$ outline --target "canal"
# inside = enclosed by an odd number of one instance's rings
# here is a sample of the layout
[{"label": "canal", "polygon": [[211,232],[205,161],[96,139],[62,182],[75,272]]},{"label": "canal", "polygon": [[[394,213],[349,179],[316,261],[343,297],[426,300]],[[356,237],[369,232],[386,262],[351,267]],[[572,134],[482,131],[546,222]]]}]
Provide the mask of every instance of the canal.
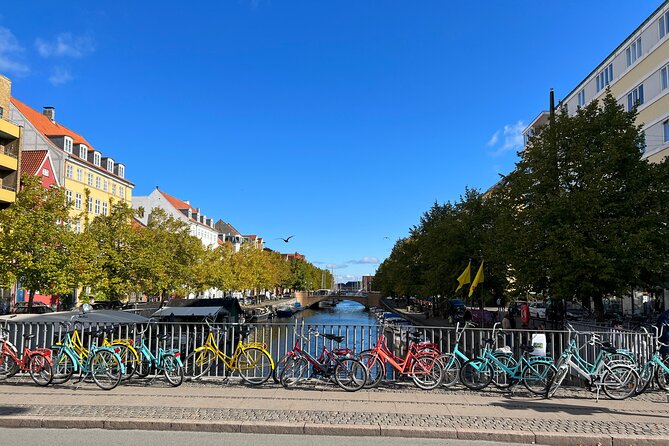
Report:
[{"label": "canal", "polygon": [[366,310],[364,306],[356,302],[344,300],[338,303],[333,307],[310,309],[306,309],[300,312],[294,314],[292,318],[277,319],[276,322],[294,322],[297,318],[298,322],[303,320],[305,324],[316,325],[376,325],[377,321],[375,315]]}]

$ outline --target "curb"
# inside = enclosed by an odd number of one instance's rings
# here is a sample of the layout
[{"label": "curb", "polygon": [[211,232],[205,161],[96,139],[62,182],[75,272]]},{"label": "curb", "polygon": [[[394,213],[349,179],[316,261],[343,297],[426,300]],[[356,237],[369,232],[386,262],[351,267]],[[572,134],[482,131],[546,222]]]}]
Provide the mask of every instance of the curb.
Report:
[{"label": "curb", "polygon": [[213,421],[207,422],[183,420],[165,420],[82,418],[64,417],[55,418],[0,416],[0,427],[7,428],[103,429],[114,430],[196,431],[201,432],[224,433],[300,434],[311,435],[388,437],[454,439],[482,441],[508,442],[557,446],[664,446],[669,444],[669,436],[660,436],[553,432],[511,431],[493,431],[470,429],[440,428],[429,428],[406,426],[360,425],[350,425],[302,423],[235,421]]}]

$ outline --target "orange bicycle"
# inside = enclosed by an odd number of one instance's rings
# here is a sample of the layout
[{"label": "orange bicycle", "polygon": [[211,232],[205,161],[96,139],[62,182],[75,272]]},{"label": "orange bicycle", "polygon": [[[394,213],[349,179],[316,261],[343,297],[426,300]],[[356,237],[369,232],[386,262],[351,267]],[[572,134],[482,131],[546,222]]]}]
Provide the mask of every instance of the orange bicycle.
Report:
[{"label": "orange bicycle", "polygon": [[411,339],[405,358],[401,358],[389,350],[385,335],[381,334],[375,347],[360,354],[360,359],[368,370],[368,378],[365,384],[365,388],[373,388],[379,385],[386,373],[386,362],[399,373],[411,377],[417,387],[426,390],[434,389],[440,385],[443,377],[443,369],[438,357],[438,353],[430,350],[418,350]]}]

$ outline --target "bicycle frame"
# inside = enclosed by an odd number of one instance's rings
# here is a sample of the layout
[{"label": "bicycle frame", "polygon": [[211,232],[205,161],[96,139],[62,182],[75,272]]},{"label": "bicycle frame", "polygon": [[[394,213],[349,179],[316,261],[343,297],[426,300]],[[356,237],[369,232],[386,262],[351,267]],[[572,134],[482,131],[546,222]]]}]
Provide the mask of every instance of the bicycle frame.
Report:
[{"label": "bicycle frame", "polygon": [[165,355],[173,355],[181,366],[183,365],[180,356],[180,351],[177,349],[164,349],[159,346],[157,356],[153,354],[149,348],[146,345],[143,338],[142,338],[138,346],[136,346],[136,350],[142,353],[146,358],[150,360],[153,365],[155,365],[156,369],[161,370],[165,370],[164,360]]},{"label": "bicycle frame", "polygon": [[[414,361],[418,357],[430,356],[431,357],[437,357],[436,353],[424,352],[415,353],[412,340],[410,341],[410,345],[406,355],[404,358],[399,357],[390,351],[387,346],[387,341],[385,335],[381,334],[378,339],[376,346],[372,349],[371,353],[378,356],[381,361],[389,363],[395,370],[404,375],[409,374]],[[422,373],[427,373],[431,370],[427,370]]]},{"label": "bicycle frame", "polygon": [[[267,352],[265,343],[260,342],[248,342],[244,343],[240,338],[235,349],[232,356],[227,355],[224,351],[220,349],[218,344],[219,340],[219,335],[214,336],[214,331],[221,331],[217,329],[210,329],[206,342],[201,346],[195,349],[195,351],[201,351],[206,350],[210,351],[224,363],[225,367],[232,370],[235,369],[238,359],[247,348],[257,348]],[[275,367],[272,361],[272,369]]]},{"label": "bicycle frame", "polygon": [[338,356],[348,356],[352,355],[352,350],[348,348],[338,348],[333,350],[329,350],[324,343],[318,359],[306,351],[301,348],[299,338],[297,338],[294,346],[290,353],[291,353],[295,356],[305,358],[319,373],[328,374],[328,369],[333,362],[338,362]]},{"label": "bicycle frame", "polygon": [[6,356],[10,356],[14,361],[21,371],[28,371],[30,360],[35,354],[41,354],[45,356],[50,366],[51,364],[51,350],[46,348],[29,349],[27,346],[24,346],[20,358],[16,348],[6,337],[1,339],[3,343],[0,356],[0,365]]}]

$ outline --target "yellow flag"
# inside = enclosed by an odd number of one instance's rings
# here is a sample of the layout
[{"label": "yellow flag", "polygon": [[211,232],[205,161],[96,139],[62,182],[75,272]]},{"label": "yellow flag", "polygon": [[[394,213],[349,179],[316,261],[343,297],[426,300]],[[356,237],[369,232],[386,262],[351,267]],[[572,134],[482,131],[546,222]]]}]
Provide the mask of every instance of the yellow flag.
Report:
[{"label": "yellow flag", "polygon": [[482,261],[479,269],[470,287],[469,296],[470,298],[472,295],[477,285],[484,282],[483,261]]},{"label": "yellow flag", "polygon": [[459,286],[456,290],[456,292],[466,284],[472,283],[471,282],[471,259],[468,265],[461,275],[458,277],[457,281],[459,282]]}]

